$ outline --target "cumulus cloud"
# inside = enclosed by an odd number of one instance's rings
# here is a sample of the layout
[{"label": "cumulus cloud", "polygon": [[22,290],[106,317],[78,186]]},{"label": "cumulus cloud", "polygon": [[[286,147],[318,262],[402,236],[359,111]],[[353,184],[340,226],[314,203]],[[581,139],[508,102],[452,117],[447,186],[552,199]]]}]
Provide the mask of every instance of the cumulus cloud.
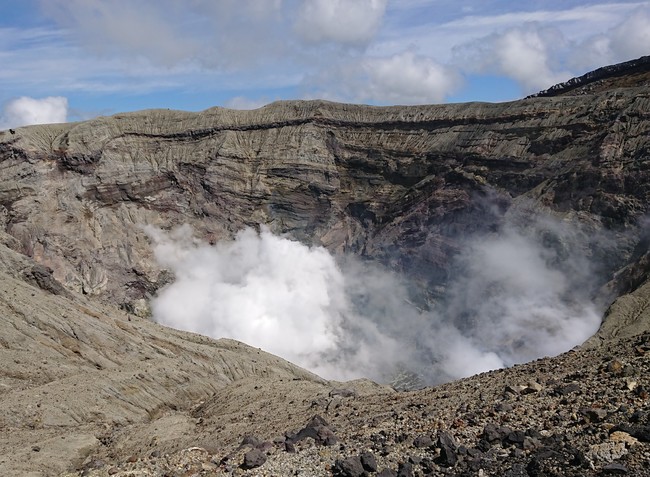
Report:
[{"label": "cumulus cloud", "polygon": [[612,29],[611,34],[611,47],[614,57],[621,60],[631,59],[650,54],[650,7],[647,7],[639,9],[619,25]]},{"label": "cumulus cloud", "polygon": [[387,0],[308,0],[301,3],[294,26],[299,35],[307,41],[316,43],[323,42],[332,42],[355,46],[368,44],[374,37],[378,30],[385,12]]},{"label": "cumulus cloud", "polygon": [[210,246],[194,239],[188,226],[167,234],[148,228],[159,264],[173,271],[176,280],[158,293],[152,304],[154,319],[163,324],[212,336],[238,339],[276,354],[329,378],[346,379],[363,376],[387,382],[401,369],[413,372],[431,384],[562,352],[588,339],[600,325],[600,313],[589,300],[592,274],[589,262],[577,243],[584,238],[577,231],[546,218],[522,228],[507,220],[500,231],[468,239],[457,257],[445,299],[428,310],[411,301],[408,280],[378,266],[348,256],[339,262],[322,247],[310,247],[262,229],[259,234],[247,228],[233,239]]},{"label": "cumulus cloud", "polygon": [[558,70],[560,64],[557,60],[557,54],[567,43],[563,34],[556,28],[542,26],[538,23],[529,23],[524,26],[509,28],[458,48],[459,56],[468,62],[466,68],[477,72],[504,75],[514,79],[518,82],[526,93],[541,90],[568,79],[572,76],[571,72]]},{"label": "cumulus cloud", "polygon": [[455,69],[438,63],[431,58],[417,54],[412,51],[406,51],[385,57],[366,57],[325,69],[306,77],[302,87],[310,92],[309,96],[341,101],[370,102],[377,104],[423,104],[440,103],[462,86],[463,79],[460,73]]},{"label": "cumulus cloud", "polygon": [[[521,84],[521,92],[511,91],[511,82],[504,82],[509,94],[496,94],[499,98],[533,92],[605,64],[628,59],[648,52],[648,4],[627,2],[587,4],[552,1],[542,10],[533,6],[459,4],[451,1],[423,0],[392,2],[385,0],[173,0],[113,0],[40,0],[43,23],[54,20],[59,27],[30,29],[0,28],[0,37],[7,48],[1,54],[7,67],[0,71],[5,100],[13,96],[62,94],[66,91],[91,91],[106,94],[167,92],[173,101],[203,92],[217,104],[230,95],[239,95],[229,105],[248,107],[242,98],[266,97],[287,99],[320,97],[342,101],[381,104],[439,103],[446,100],[464,86],[480,84],[474,74],[506,75]],[[182,103],[169,106],[183,108]]]},{"label": "cumulus cloud", "polygon": [[636,58],[650,53],[650,7],[630,3],[583,6],[561,11],[540,11],[527,14],[533,21],[523,22],[525,14],[509,14],[478,19],[469,18],[451,23],[459,27],[468,28],[471,21],[497,30],[479,38],[455,45],[453,49],[456,63],[465,71],[471,73],[504,75],[517,81],[524,93],[539,91],[595,68]]},{"label": "cumulus cloud", "polygon": [[[462,87],[462,73],[507,75],[519,82],[526,93],[542,89],[575,75],[578,62],[566,59],[583,44],[580,65],[602,66],[604,59],[641,51],[647,39],[646,14],[629,15],[632,7],[622,4],[560,8],[559,3],[544,11],[532,10],[515,11],[489,6],[474,9],[469,17],[453,2],[438,2],[442,15],[432,15],[431,1],[402,2],[393,5],[384,0],[227,0],[160,1],[42,0],[41,7],[65,29],[62,56],[79,55],[79,50],[70,50],[69,38],[103,61],[84,61],[101,72],[81,80],[76,76],[81,69],[62,66],[62,59],[50,65],[62,83],[78,89],[124,90],[139,87],[150,90],[176,89],[194,83],[205,89],[231,90],[242,96],[276,96],[299,95],[301,87],[303,96],[380,104],[440,103]],[[449,51],[458,46],[467,54],[453,68],[448,65]],[[601,31],[622,18],[628,22],[586,40],[586,31]],[[123,75],[137,77],[139,81],[124,80]],[[247,92],[261,87],[265,92]]]},{"label": "cumulus cloud", "polygon": [[[198,65],[201,69],[229,71],[244,67],[250,67],[285,54],[287,39],[281,32],[290,30],[282,0],[223,0],[216,2],[209,0],[194,0],[190,2],[180,2],[176,0],[138,1],[118,0],[111,2],[100,0],[49,0],[40,2],[44,11],[69,31],[71,37],[92,53],[114,58],[144,59],[153,65],[175,71],[184,71]],[[123,67],[129,71],[129,61]]]},{"label": "cumulus cloud", "polygon": [[370,58],[362,61],[362,68],[368,79],[365,92],[361,92],[362,97],[377,99],[381,98],[387,102],[410,104],[440,102],[460,88],[462,81],[461,76],[451,68],[439,64],[430,58],[418,55],[410,51],[384,58]]},{"label": "cumulus cloud", "polygon": [[28,97],[21,97],[10,101],[4,106],[4,110],[0,121],[0,125],[4,129],[11,127],[17,127],[26,125],[56,123],[66,122],[68,111],[68,103],[66,97],[48,97],[39,99]]},{"label": "cumulus cloud", "polygon": [[108,3],[101,0],[50,0],[41,2],[43,9],[95,53],[146,58],[154,64],[170,67],[197,63],[203,67],[231,70],[258,65],[272,64],[280,58],[301,62],[308,60],[309,44],[330,43],[348,46],[363,46],[373,39],[381,23],[387,0],[303,0],[299,1],[267,0],[194,0],[190,2],[167,0],[135,2],[120,0]]},{"label": "cumulus cloud", "polygon": [[618,24],[606,31],[589,37],[577,44],[569,56],[571,64],[576,68],[589,69],[607,64],[625,61],[650,54],[650,7],[641,7],[632,12]]},{"label": "cumulus cloud", "polygon": [[[265,77],[266,88],[301,84],[307,97],[319,96],[346,101],[407,104],[440,102],[457,89],[461,81],[459,73],[429,57],[404,50],[395,54],[367,56],[366,48],[377,39],[387,7],[387,0],[273,0],[219,1],[196,0],[188,5],[172,0],[133,2],[118,0],[111,6],[99,0],[42,1],[43,9],[69,31],[72,37],[91,52],[112,60],[116,58],[128,59],[122,66],[113,65],[141,78],[157,72],[155,65],[168,68],[167,80],[214,74],[219,75],[210,82],[231,80],[240,87],[259,87],[262,83],[257,79]],[[229,106],[248,103],[239,96]],[[246,79],[234,75],[246,74]]]}]

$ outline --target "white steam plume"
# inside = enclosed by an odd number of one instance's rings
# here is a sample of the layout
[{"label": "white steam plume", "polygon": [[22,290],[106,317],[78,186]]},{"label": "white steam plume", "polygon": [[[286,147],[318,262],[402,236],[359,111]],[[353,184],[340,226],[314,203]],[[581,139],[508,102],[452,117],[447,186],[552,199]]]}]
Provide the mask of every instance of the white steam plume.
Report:
[{"label": "white steam plume", "polygon": [[[382,347],[392,356],[393,340],[379,333],[371,322],[359,316],[353,316],[345,291],[345,279],[333,258],[324,248],[307,246],[272,234],[264,228],[259,235],[251,229],[240,231],[233,242],[222,242],[213,247],[194,241],[187,225],[167,235],[151,229],[147,230],[156,242],[155,255],[160,264],[173,270],[176,278],[174,283],[162,291],[152,304],[155,321],[169,326],[213,336],[233,338],[261,348],[327,377],[351,378],[376,372],[369,360],[377,357],[365,347],[375,346]],[[363,337],[361,342],[352,344],[352,336]]]},{"label": "white steam plume", "polygon": [[600,315],[587,298],[588,261],[574,248],[575,234],[549,222],[551,240],[536,231],[528,234],[508,224],[500,232],[475,240],[468,240],[458,258],[454,276],[448,285],[446,300],[431,311],[422,310],[410,302],[407,283],[394,273],[347,256],[340,267],[325,248],[309,246],[275,235],[263,228],[259,234],[249,229],[240,232],[233,240],[210,246],[194,240],[188,225],[168,234],[149,228],[148,232],[155,242],[155,255],[161,265],[172,270],[177,278],[152,301],[154,319],[163,324],[220,338],[234,338],[283,357],[330,379],[349,379],[363,376],[386,382],[398,369],[412,371],[430,384],[466,376],[548,355],[555,355],[583,342],[599,328]]},{"label": "white steam plume", "polygon": [[[589,299],[589,264],[572,242],[544,246],[539,240],[509,225],[497,234],[469,241],[459,259],[461,269],[450,288],[450,294],[445,313],[470,341],[480,348],[494,351],[506,366],[545,356],[557,355],[586,340],[596,331],[600,323],[600,315]],[[562,246],[571,248],[569,256],[560,261],[558,255],[562,253]],[[552,235],[556,237],[565,230],[559,229]]]}]

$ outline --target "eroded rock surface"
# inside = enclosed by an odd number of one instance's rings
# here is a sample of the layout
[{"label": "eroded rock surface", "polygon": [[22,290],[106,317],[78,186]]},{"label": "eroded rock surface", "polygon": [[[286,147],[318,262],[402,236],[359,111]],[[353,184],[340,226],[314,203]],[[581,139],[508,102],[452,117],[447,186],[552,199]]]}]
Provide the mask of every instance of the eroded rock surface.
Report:
[{"label": "eroded rock surface", "polygon": [[[274,232],[285,233],[304,242],[323,245],[335,253],[352,253],[385,263],[420,284],[425,301],[442,295],[460,239],[497,228],[508,214],[525,218],[544,213],[580,228],[587,237],[606,229],[614,246],[586,242],[580,246],[600,263],[601,285],[634,259],[643,238],[641,219],[647,212],[649,185],[648,61],[637,61],[629,70],[618,68],[607,87],[590,94],[537,98],[499,104],[476,103],[405,107],[370,107],[314,101],[277,102],[252,112],[213,108],[200,113],[154,110],[103,117],[81,123],[17,128],[14,134],[0,133],[0,226],[16,239],[14,248],[53,270],[53,278],[68,288],[146,315],[142,302],[169,279],[152,260],[150,244],[141,226],[149,224],[166,229],[189,222],[201,238],[213,243],[247,226],[268,225]],[[630,85],[624,81],[631,75],[638,79]]]}]

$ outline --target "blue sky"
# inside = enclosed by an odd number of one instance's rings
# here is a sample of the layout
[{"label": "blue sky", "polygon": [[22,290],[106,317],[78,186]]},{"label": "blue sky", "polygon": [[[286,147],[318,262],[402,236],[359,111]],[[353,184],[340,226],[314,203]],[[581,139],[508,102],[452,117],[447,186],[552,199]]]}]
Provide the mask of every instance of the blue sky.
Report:
[{"label": "blue sky", "polygon": [[71,121],[145,108],[166,108],[196,111],[216,106],[250,109],[281,99],[321,99],[378,105],[513,100],[601,66],[650,54],[650,1],[556,0],[85,0],[0,0],[0,128],[45,122]]}]

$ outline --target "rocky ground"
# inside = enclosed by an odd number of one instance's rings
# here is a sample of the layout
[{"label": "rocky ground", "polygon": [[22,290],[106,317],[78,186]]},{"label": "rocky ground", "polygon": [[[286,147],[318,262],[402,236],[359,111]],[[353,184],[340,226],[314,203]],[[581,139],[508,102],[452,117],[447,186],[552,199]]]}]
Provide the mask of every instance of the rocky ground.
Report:
[{"label": "rocky ground", "polygon": [[89,457],[79,470],[66,476],[197,476],[201,475],[406,476],[446,475],[463,476],[543,476],[650,475],[650,332],[600,348],[576,349],[558,357],[545,359],[414,392],[357,394],[354,382],[322,392],[307,389],[300,383],[261,382],[256,386],[265,397],[235,408],[223,409],[224,397],[218,394],[191,410],[193,445],[174,452],[163,452],[153,439],[148,445],[116,459],[110,456],[110,446]]},{"label": "rocky ground", "polygon": [[462,475],[479,476],[650,475],[650,409],[649,404],[650,332],[627,333],[648,320],[647,285],[619,299],[611,308],[605,323],[634,324],[623,328],[608,327],[582,347],[564,354],[418,391],[402,392],[364,380],[342,383],[326,381],[265,352],[230,340],[216,340],[172,330],[59,288],[49,272],[36,267],[30,259],[0,245],[0,360],[0,475],[51,476],[333,475]]}]

